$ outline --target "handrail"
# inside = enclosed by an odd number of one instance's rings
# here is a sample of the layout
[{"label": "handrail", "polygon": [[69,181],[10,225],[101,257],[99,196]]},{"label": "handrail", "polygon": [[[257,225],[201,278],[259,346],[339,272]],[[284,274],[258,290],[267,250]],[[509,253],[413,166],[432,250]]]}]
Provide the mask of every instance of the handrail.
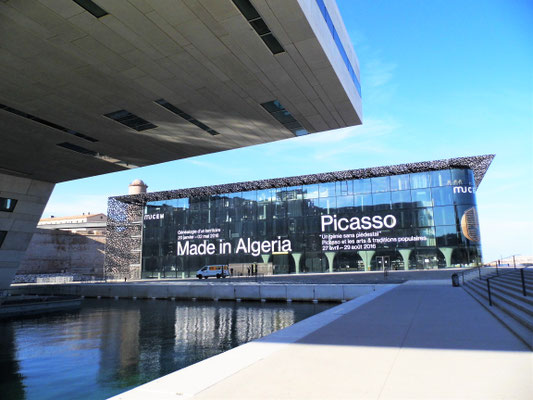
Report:
[{"label": "handrail", "polygon": [[[497,274],[499,275],[489,277],[486,279],[487,283],[487,289],[489,305],[491,306],[493,305],[492,300],[492,296],[490,283],[491,279],[499,278],[499,277],[507,275],[516,271],[513,267],[513,270],[507,272],[502,274]],[[520,269],[520,272],[523,296],[527,296],[526,288],[525,284],[524,271],[527,267],[524,267]]]},{"label": "handrail", "polygon": [[527,296],[526,288],[525,284],[525,280],[524,275],[525,277],[524,271],[527,267],[520,269],[521,278],[522,288],[523,296]]},{"label": "handrail", "polygon": [[464,286],[465,280],[465,276],[467,276],[467,280],[475,278],[474,274],[477,272],[477,277],[481,280],[483,275],[482,268],[484,272],[485,271],[489,271],[488,273],[490,274],[490,268],[493,268],[489,265],[483,265],[475,267],[469,269],[465,271],[461,271],[460,273],[462,278],[462,282]]}]

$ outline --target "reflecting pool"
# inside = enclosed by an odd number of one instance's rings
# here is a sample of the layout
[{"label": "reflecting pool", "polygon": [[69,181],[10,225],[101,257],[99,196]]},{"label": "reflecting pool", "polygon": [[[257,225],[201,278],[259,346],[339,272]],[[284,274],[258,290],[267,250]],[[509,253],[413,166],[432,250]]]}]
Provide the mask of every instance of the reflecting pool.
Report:
[{"label": "reflecting pool", "polygon": [[0,322],[0,399],[104,399],[255,339],[269,334],[331,307],[333,304],[291,303],[179,302],[169,301],[85,299],[79,312],[49,315],[35,318]]}]

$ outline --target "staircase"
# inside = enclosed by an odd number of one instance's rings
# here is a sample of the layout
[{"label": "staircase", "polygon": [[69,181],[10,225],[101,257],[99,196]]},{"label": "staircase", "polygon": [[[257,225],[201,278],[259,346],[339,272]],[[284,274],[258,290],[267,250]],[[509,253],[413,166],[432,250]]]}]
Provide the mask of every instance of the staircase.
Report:
[{"label": "staircase", "polygon": [[477,278],[465,282],[463,288],[479,302],[501,322],[528,346],[533,351],[533,271],[530,269],[523,269],[527,297],[523,295],[523,291],[520,270],[515,270],[498,275],[490,277],[490,287],[492,306],[489,305],[489,298],[487,284],[487,279],[481,279]]}]

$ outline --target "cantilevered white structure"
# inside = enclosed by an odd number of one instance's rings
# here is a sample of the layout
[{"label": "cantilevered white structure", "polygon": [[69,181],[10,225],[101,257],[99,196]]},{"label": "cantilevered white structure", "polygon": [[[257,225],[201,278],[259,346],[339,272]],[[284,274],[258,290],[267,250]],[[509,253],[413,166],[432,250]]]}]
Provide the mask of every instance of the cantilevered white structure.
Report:
[{"label": "cantilevered white structure", "polygon": [[287,138],[361,123],[361,99],[358,62],[334,0],[62,0],[0,1],[0,290],[6,289],[12,280],[55,183]]}]

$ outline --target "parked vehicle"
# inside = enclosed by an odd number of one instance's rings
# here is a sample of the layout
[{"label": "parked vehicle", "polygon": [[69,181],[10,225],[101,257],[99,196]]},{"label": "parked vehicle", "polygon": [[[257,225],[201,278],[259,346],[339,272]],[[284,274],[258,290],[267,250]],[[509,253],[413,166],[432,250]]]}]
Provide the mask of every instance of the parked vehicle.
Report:
[{"label": "parked vehicle", "polygon": [[202,279],[202,278],[206,279],[210,277],[216,277],[217,279],[221,278],[225,278],[228,276],[232,276],[230,272],[227,265],[209,265],[205,266],[198,270],[196,275],[198,279]]}]

